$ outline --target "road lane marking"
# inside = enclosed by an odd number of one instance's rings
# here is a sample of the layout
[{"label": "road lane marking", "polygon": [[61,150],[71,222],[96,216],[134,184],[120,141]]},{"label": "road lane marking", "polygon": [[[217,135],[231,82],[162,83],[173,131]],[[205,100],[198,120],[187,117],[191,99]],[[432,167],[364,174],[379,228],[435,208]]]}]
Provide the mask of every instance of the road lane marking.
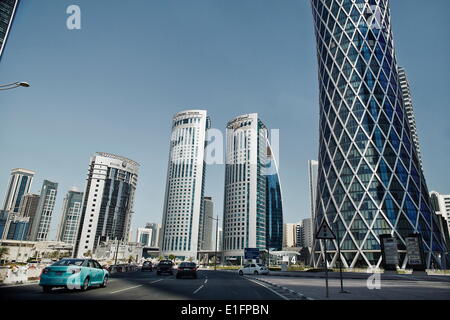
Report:
[{"label": "road lane marking", "polygon": [[165,279],[158,279],[160,280],[156,280],[152,282],[149,283],[151,284],[156,283],[164,280]]},{"label": "road lane marking", "polygon": [[193,294],[195,294],[201,290],[204,286],[205,285],[201,285],[200,287],[193,292]]},{"label": "road lane marking", "polygon": [[267,289],[280,297],[285,300],[289,300],[288,298],[272,289],[269,287],[260,282],[246,277],[245,279],[247,279],[247,280],[259,285]]},{"label": "road lane marking", "polygon": [[129,290],[143,286],[144,285],[138,285],[136,286],[131,287],[127,288],[126,288],[119,290],[111,292],[110,294],[114,294],[119,292],[123,292],[124,291]]},{"label": "road lane marking", "polygon": [[205,279],[204,283],[205,285],[208,281],[207,277],[206,280]]}]

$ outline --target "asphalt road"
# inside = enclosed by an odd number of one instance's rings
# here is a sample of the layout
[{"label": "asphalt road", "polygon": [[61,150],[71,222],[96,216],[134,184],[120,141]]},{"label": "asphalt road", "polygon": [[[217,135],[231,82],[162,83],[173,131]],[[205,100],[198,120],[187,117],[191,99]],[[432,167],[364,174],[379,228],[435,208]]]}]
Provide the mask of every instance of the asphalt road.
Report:
[{"label": "asphalt road", "polygon": [[106,288],[93,287],[84,292],[59,288],[53,289],[51,293],[44,293],[38,284],[0,287],[0,300],[7,300],[123,300],[282,300],[282,298],[273,291],[263,286],[239,276],[234,272],[207,271],[200,270],[198,274],[198,279],[176,279],[174,275],[156,275],[156,272],[138,272],[113,274]]}]

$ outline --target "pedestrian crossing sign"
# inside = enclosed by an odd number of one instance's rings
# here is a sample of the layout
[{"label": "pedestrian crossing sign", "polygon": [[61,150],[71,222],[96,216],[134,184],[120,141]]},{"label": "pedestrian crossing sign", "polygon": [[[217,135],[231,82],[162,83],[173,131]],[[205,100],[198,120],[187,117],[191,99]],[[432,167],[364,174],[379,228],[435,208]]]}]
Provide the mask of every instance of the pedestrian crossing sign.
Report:
[{"label": "pedestrian crossing sign", "polygon": [[328,224],[324,218],[316,234],[316,239],[327,239],[332,240],[336,239],[334,232],[333,232]]}]

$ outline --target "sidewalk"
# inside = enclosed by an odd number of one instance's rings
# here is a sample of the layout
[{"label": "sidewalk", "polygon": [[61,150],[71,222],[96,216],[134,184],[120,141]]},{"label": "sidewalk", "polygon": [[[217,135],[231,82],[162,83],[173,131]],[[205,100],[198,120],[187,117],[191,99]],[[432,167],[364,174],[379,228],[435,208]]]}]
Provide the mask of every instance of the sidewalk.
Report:
[{"label": "sidewalk", "polygon": [[[419,281],[429,281],[450,282],[450,277],[441,275],[428,275],[424,272],[419,272],[410,274],[385,273],[387,272],[380,274],[382,280],[396,280]],[[318,278],[325,278],[325,272],[317,272],[291,271],[271,271],[269,275],[271,276],[290,277]],[[373,274],[369,273],[343,272],[343,279],[365,279],[369,278]],[[330,279],[340,279],[340,272],[329,272],[328,275]]]}]

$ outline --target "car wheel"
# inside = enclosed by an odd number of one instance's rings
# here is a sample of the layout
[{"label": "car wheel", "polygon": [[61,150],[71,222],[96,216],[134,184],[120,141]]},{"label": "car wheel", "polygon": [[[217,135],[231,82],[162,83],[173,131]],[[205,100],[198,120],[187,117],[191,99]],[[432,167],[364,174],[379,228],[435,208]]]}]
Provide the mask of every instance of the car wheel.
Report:
[{"label": "car wheel", "polygon": [[258,275],[258,271],[254,271],[254,275]]},{"label": "car wheel", "polygon": [[243,271],[241,269],[239,272],[240,277],[241,276],[243,276]]},{"label": "car wheel", "polygon": [[195,279],[199,278],[198,277],[196,274],[192,277]]},{"label": "car wheel", "polygon": [[107,285],[108,280],[108,276],[105,276],[101,285],[102,288],[105,288]]},{"label": "car wheel", "polygon": [[81,291],[86,291],[88,289],[89,285],[89,277],[86,277],[84,281],[82,286],[81,287]]},{"label": "car wheel", "polygon": [[50,286],[43,286],[42,288],[44,293],[50,293],[52,291],[52,287]]}]

